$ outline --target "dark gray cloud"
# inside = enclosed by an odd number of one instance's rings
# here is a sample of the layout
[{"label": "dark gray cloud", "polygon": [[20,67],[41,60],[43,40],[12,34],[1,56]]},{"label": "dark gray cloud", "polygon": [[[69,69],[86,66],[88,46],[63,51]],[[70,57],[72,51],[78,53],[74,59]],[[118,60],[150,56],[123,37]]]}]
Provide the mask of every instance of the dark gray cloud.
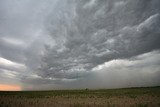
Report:
[{"label": "dark gray cloud", "polygon": [[62,1],[54,0],[25,0],[21,1],[15,0],[0,0],[0,71],[1,71],[0,75],[3,79],[3,83],[8,83],[9,80],[17,81],[24,89],[39,89],[62,88],[80,88],[89,87],[94,88],[138,86],[159,85],[158,78],[160,70],[159,66],[160,62],[159,59],[160,23],[160,0],[81,0],[66,0]]},{"label": "dark gray cloud", "polygon": [[[158,51],[155,51],[151,52],[139,55],[138,56],[127,59],[115,59],[104,63],[95,67],[89,72],[85,73],[85,75],[80,78],[73,79],[69,79],[45,78],[38,76],[27,77],[25,81],[25,83],[27,79],[28,86],[27,84],[28,89],[36,89],[34,90],[41,89],[65,89],[84,88],[117,88],[121,87],[148,86],[156,86],[160,84],[160,78],[159,80],[160,70],[159,72],[160,68],[159,66],[160,62],[159,56],[160,58],[160,52]],[[39,88],[42,87],[44,88]]]},{"label": "dark gray cloud", "polygon": [[52,15],[50,15],[47,21],[47,29],[50,35],[56,42],[56,46],[47,49],[48,53],[44,58],[44,63],[41,68],[42,72],[41,76],[46,77],[69,78],[77,78],[77,73],[90,71],[94,67],[98,65],[113,59],[122,58],[127,58],[155,50],[160,48],[159,42],[160,38],[159,33],[160,35],[160,16],[159,12],[155,6],[160,2],[152,1],[143,1],[135,0],[137,1],[125,0],[112,0],[98,1],[94,0],[86,1],[83,0],[79,1],[73,1],[57,2],[58,9],[56,6]]}]

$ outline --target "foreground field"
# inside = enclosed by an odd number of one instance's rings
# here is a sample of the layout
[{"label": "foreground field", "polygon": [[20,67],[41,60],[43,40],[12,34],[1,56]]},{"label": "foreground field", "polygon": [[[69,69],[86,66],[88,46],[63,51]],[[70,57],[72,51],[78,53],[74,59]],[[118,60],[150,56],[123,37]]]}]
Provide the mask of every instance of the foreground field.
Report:
[{"label": "foreground field", "polygon": [[135,88],[115,89],[111,89],[91,90],[64,90],[44,91],[30,91],[12,92],[5,92],[1,91],[0,94],[0,107],[160,107],[160,87],[149,87],[147,88]]}]

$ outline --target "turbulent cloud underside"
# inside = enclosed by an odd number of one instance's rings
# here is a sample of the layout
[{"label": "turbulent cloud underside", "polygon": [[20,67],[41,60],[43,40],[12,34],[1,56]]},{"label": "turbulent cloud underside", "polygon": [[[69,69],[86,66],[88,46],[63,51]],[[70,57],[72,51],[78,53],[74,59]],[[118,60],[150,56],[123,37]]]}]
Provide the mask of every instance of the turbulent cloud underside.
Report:
[{"label": "turbulent cloud underside", "polygon": [[151,86],[160,85],[159,79],[160,73],[159,64],[160,66],[160,47],[159,43],[160,39],[160,0],[81,0],[66,0],[62,1],[54,0],[56,1],[48,0],[45,1],[41,0],[25,0],[21,1],[15,0],[0,0],[0,71],[1,83],[10,84],[20,84],[24,90],[28,89],[30,90],[34,89],[71,88],[114,88],[121,87],[144,86]]}]

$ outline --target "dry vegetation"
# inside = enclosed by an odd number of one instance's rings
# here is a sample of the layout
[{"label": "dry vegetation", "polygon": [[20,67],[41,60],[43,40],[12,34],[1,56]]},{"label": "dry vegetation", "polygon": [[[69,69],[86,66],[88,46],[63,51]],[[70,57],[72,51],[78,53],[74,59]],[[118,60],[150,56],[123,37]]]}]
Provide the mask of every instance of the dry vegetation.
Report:
[{"label": "dry vegetation", "polygon": [[64,90],[46,91],[34,91],[14,92],[0,92],[0,107],[160,107],[160,87],[154,87],[150,88],[138,88],[118,89],[98,90]]}]

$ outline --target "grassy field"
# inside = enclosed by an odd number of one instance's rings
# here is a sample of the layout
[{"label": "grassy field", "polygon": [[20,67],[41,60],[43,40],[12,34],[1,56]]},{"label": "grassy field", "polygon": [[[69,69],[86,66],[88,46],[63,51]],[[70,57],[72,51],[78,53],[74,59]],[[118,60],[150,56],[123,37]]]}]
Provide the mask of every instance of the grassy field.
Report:
[{"label": "grassy field", "polygon": [[144,88],[131,88],[113,89],[109,89],[91,90],[85,89],[87,90],[63,90],[43,91],[27,91],[11,92],[1,91],[0,94],[0,107],[160,107],[160,87],[148,87]]}]

